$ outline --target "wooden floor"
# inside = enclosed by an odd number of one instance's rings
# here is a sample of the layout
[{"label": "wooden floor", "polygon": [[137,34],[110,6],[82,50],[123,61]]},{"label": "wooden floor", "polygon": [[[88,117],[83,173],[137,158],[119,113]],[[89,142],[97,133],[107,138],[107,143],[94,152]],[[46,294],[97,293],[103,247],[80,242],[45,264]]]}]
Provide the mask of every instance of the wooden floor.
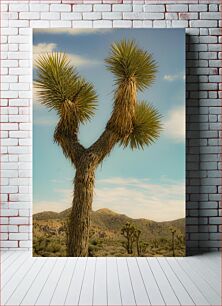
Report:
[{"label": "wooden floor", "polygon": [[220,253],[213,253],[191,257],[181,258],[32,258],[29,252],[1,252],[1,305],[124,305],[221,305],[221,298]]}]

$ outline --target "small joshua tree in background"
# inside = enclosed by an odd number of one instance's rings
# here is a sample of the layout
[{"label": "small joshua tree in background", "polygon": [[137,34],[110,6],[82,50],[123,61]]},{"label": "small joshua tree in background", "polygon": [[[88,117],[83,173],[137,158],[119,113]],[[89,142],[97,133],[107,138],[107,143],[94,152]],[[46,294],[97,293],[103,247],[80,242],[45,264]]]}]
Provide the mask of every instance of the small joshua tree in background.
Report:
[{"label": "small joshua tree in background", "polygon": [[138,47],[134,41],[123,41],[112,44],[110,53],[105,61],[107,69],[114,74],[114,85],[113,110],[104,130],[99,137],[90,147],[86,148],[81,144],[78,137],[80,125],[91,119],[95,111],[98,99],[94,86],[78,74],[66,54],[58,53],[42,55],[36,61],[36,67],[37,76],[34,84],[40,101],[45,106],[56,111],[58,116],[58,120],[54,134],[54,140],[62,149],[65,157],[69,159],[75,170],[74,187],[74,194],[68,228],[68,256],[87,256],[88,252],[90,221],[90,215],[92,208],[95,177],[95,171],[117,144],[134,149],[142,148],[153,143],[159,136],[161,129],[160,114],[154,107],[143,101],[138,101],[137,94],[153,84],[157,70],[157,66],[151,54]]},{"label": "small joshua tree in background", "polygon": [[170,229],[172,236],[172,253],[175,258],[175,237],[176,229],[174,227],[170,227]]},{"label": "small joshua tree in background", "polygon": [[122,234],[125,239],[126,237],[126,243],[123,244],[126,249],[128,254],[132,254],[133,252],[133,244],[135,240],[134,234],[135,230],[135,228],[131,223],[127,222],[122,228],[121,230],[121,234]]},{"label": "small joshua tree in background", "polygon": [[140,256],[141,254],[141,249],[140,240],[141,230],[137,229],[135,229],[134,233],[135,243],[136,241],[137,255]]}]

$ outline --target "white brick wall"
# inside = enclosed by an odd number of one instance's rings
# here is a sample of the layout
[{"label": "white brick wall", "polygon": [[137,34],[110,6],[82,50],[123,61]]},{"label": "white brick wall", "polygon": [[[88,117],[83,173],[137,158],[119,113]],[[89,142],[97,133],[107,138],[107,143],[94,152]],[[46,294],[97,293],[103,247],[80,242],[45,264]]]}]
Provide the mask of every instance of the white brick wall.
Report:
[{"label": "white brick wall", "polygon": [[187,48],[186,52],[187,62],[187,245],[188,253],[192,253],[202,250],[217,250],[221,245],[221,212],[220,208],[221,192],[221,172],[219,138],[219,132],[221,124],[220,106],[221,90],[221,34],[220,27],[221,9],[220,0],[122,0],[58,0],[52,1],[21,0],[19,4],[14,1],[1,1],[1,8],[1,60],[1,154],[1,215],[0,219],[1,229],[1,247],[6,249],[27,248],[31,246],[31,146],[31,134],[32,126],[30,116],[32,103],[31,98],[32,76],[31,57],[32,27],[109,27],[185,27],[187,35]]}]

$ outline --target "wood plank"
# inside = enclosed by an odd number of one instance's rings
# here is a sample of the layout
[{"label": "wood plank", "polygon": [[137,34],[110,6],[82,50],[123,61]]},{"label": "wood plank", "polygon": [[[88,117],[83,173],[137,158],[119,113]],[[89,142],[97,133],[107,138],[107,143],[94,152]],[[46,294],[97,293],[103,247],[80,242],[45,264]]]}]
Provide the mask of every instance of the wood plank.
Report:
[{"label": "wood plank", "polygon": [[84,257],[78,257],[77,260],[76,266],[73,274],[71,280],[68,290],[67,294],[64,305],[78,305],[79,299],[83,281],[86,268],[86,266],[88,258]]},{"label": "wood plank", "polygon": [[13,256],[11,256],[8,258],[7,259],[7,260],[2,263],[1,268],[1,273],[5,273],[9,267],[15,264],[16,264],[17,259],[23,255],[22,252],[14,252]]},{"label": "wood plank", "polygon": [[151,305],[165,305],[165,303],[161,292],[156,281],[152,272],[150,268],[146,259],[147,258],[140,257],[142,258],[137,258],[137,263],[145,285],[147,290],[148,295],[151,303]]},{"label": "wood plank", "polygon": [[187,258],[186,263],[193,269],[198,273],[200,273],[201,276],[211,287],[215,289],[218,294],[220,294],[221,290],[221,271],[219,268],[217,274],[212,271],[211,269],[211,265],[205,265],[202,261],[195,258],[196,257],[190,257],[192,258]]},{"label": "wood plank", "polygon": [[119,280],[120,284],[120,288],[122,303],[124,305],[136,305],[136,302],[134,293],[130,277],[126,260],[126,258],[117,258],[117,264]]},{"label": "wood plank", "polygon": [[61,276],[66,260],[66,258],[60,257],[58,260],[58,257],[56,263],[54,266],[51,272],[47,281],[41,291],[36,301],[35,305],[50,305],[50,302],[54,292],[54,290]]},{"label": "wood plank", "polygon": [[166,304],[167,305],[179,305],[179,301],[172,287],[162,270],[157,260],[157,258],[151,257],[152,258],[147,258],[147,261],[149,265],[158,284],[158,285],[163,297]]},{"label": "wood plank", "polygon": [[30,258],[29,253],[28,255],[26,251],[25,253],[20,256],[16,262],[7,269],[6,273],[2,272],[2,278],[1,289],[2,291],[3,287],[7,285],[7,284],[17,272],[18,274],[20,269],[21,269],[21,265],[23,267],[27,260],[28,259]]},{"label": "wood plank", "polygon": [[89,257],[86,266],[86,268],[84,277],[80,294],[79,302],[78,305],[92,305],[93,303],[93,290],[94,286],[95,268],[97,258],[93,258]]},{"label": "wood plank", "polygon": [[14,254],[14,252],[10,251],[0,251],[0,262],[3,263],[6,259],[7,261],[7,257],[8,258]]},{"label": "wood plank", "polygon": [[127,258],[127,264],[130,276],[131,281],[135,296],[136,304],[139,305],[150,305],[150,302],[146,288],[144,284],[144,282],[137,264],[136,258],[134,257],[131,257]]},{"label": "wood plank", "polygon": [[64,269],[58,283],[51,300],[50,305],[64,305],[65,301],[68,291],[72,276],[74,272],[76,266],[77,260],[77,258],[73,258],[69,257],[64,267]]},{"label": "wood plank", "polygon": [[106,267],[107,267],[106,257],[99,257],[101,258],[97,258],[96,262],[95,273],[94,287],[93,294],[93,305],[106,305],[108,304],[107,299],[107,271]]},{"label": "wood plank", "polygon": [[181,258],[180,260],[176,258],[177,263],[178,262],[185,273],[189,274],[192,279],[195,283],[196,285],[202,293],[203,295],[209,303],[209,304],[214,305],[219,305],[221,301],[220,296],[220,295],[216,293],[215,289],[214,289],[201,277],[200,273],[196,273],[196,271],[191,267],[187,264],[186,260],[184,260]]},{"label": "wood plank", "polygon": [[18,285],[22,282],[26,274],[28,274],[29,271],[35,263],[35,262],[36,261],[29,257],[23,266],[20,266],[20,267],[10,280],[10,282],[8,282],[4,287],[4,281],[3,283],[3,287],[1,291],[1,300],[2,304],[5,304],[6,302],[16,289]]},{"label": "wood plank", "polygon": [[20,304],[21,305],[34,305],[45,284],[46,283],[54,265],[56,264],[56,258],[47,258],[47,259],[44,265],[37,275],[36,276],[30,286],[29,289],[24,296]]},{"label": "wood plank", "polygon": [[113,257],[108,257],[107,260],[107,295],[108,305],[122,305],[121,299],[120,286],[118,275],[117,264],[117,259]]},{"label": "wood plank", "polygon": [[174,272],[171,267],[168,263],[166,259],[163,257],[161,257],[157,259],[163,272],[174,290],[175,293],[181,305],[195,305],[194,300],[193,302],[192,298],[186,290],[184,286],[181,282],[178,277]]},{"label": "wood plank", "polygon": [[[35,263],[24,277],[21,282],[16,288],[12,294],[9,298],[6,303],[6,305],[20,305],[21,302],[24,296],[29,289],[30,286],[33,281],[33,280],[45,264],[46,263],[46,259],[42,259],[42,260],[35,261]],[[7,289],[9,286],[8,284]]]},{"label": "wood plank", "polygon": [[180,280],[183,284],[189,294],[196,305],[207,305],[209,304],[205,297],[203,295],[192,280],[189,275],[186,274],[181,267],[173,257],[168,257],[170,258],[166,258],[166,259],[174,272],[176,274],[179,276]]},{"label": "wood plank", "polygon": [[[219,256],[215,254],[208,253],[204,255],[204,254],[201,255],[196,257],[198,259],[207,266],[209,266],[212,272],[217,275],[218,271],[219,270],[220,270],[221,265],[221,261],[220,256]],[[215,253],[217,253],[216,251]]]}]

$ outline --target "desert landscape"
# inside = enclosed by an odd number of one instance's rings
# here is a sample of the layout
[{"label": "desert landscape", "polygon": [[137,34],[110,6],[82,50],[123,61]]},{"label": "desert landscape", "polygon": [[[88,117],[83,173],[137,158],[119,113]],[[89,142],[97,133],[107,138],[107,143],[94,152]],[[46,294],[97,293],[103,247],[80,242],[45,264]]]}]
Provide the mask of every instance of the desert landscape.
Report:
[{"label": "desert landscape", "polygon": [[[88,256],[96,257],[101,256],[185,256],[184,230],[185,224],[185,218],[172,221],[161,222],[157,222],[145,219],[132,219],[125,215],[116,213],[108,209],[104,208],[91,212],[91,221],[89,242],[88,249]],[[61,257],[66,256],[66,250],[67,234],[66,225],[70,212],[70,208],[59,213],[47,211],[39,213],[33,215],[33,256],[41,256],[46,257],[57,256]]]}]

